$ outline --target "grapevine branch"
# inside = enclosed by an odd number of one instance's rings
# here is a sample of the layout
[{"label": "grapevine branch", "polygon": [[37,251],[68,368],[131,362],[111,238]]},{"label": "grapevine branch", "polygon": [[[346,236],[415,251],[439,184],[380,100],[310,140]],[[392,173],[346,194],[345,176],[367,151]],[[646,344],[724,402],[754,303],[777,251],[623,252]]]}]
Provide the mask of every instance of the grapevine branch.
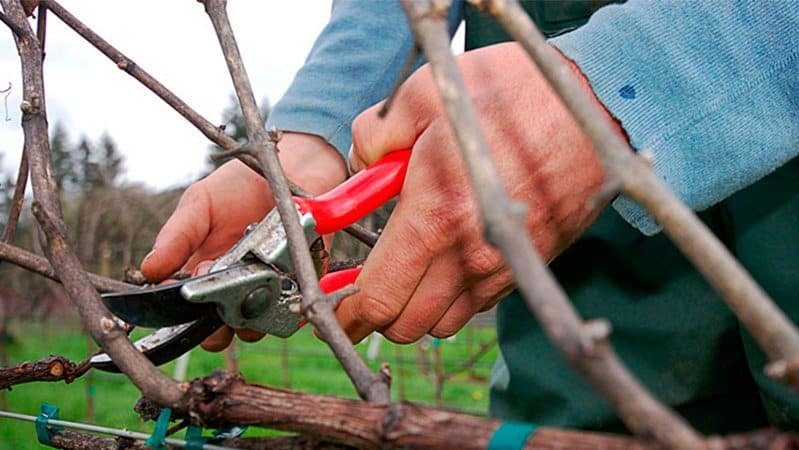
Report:
[{"label": "grapevine branch", "polygon": [[[9,244],[0,242],[0,260],[6,261],[55,281],[59,281],[58,275],[46,258],[40,256]],[[96,274],[88,273],[90,283],[100,292],[119,292],[131,290],[137,288],[137,286],[101,276]]]},{"label": "grapevine branch", "polygon": [[442,2],[401,0],[417,42],[424,51],[466,164],[485,228],[486,240],[497,247],[512,270],[519,289],[528,305],[553,343],[571,365],[583,375],[615,408],[624,422],[640,436],[652,437],[657,442],[671,448],[704,448],[702,438],[681,418],[657,401],[632,375],[621,363],[607,340],[610,326],[601,322],[584,323],[553,276],[535,250],[524,224],[525,208],[509,199],[503,187],[480,128],[477,113],[468,95],[455,60],[450,50],[446,19],[446,6]]},{"label": "grapevine branch", "polygon": [[604,114],[600,106],[586,95],[580,87],[576,78],[541,34],[516,0],[471,0],[478,6],[490,12],[527,51],[591,140],[602,161],[609,180],[616,180],[622,192],[632,198],[650,212],[673,242],[702,274],[752,335],[771,360],[772,366],[766,373],[783,378],[795,387],[799,387],[799,330],[712,233],[669,189],[655,174],[646,158],[634,152],[626,141],[615,133],[603,118]]},{"label": "grapevine branch", "polygon": [[[344,441],[364,448],[418,447],[437,448],[484,448],[500,422],[406,403],[389,404],[387,371],[374,375],[357,355],[332,314],[332,307],[350,288],[326,297],[319,290],[289,188],[278,162],[276,142],[261,129],[262,122],[226,14],[224,0],[205,0],[205,7],[219,38],[247,124],[249,143],[242,147],[196,113],[143,70],[78,21],[53,0],[42,0],[42,4],[126,71],[155,92],[218,145],[227,150],[242,149],[238,156],[268,179],[284,223],[303,294],[302,312],[319,329],[366,402],[287,391],[249,384],[236,375],[217,373],[181,386],[159,372],[131,344],[100,301],[95,287],[111,290],[128,286],[99,284],[107,282],[86,273],[64,239],[65,233],[49,152],[42,72],[45,10],[40,8],[39,37],[33,35],[19,0],[2,0],[2,19],[14,33],[22,64],[24,100],[22,104],[25,147],[35,199],[32,209],[47,238],[45,250],[51,265],[10,245],[0,246],[0,258],[28,260],[18,264],[61,280],[91,334],[146,397],[207,425],[252,424]],[[627,424],[644,438],[655,437],[655,444],[686,448],[704,445],[719,449],[784,448],[796,444],[795,437],[768,432],[702,442],[697,434],[647,393],[621,365],[607,341],[610,326],[601,321],[583,323],[534,250],[522,226],[522,210],[510,201],[503,191],[448,46],[448,37],[441,2],[402,0],[420,47],[428,57],[475,185],[489,240],[502,249],[532,310],[569,361],[611,401]],[[651,440],[542,428],[527,442],[525,448],[644,448]],[[791,345],[780,343],[773,352],[788,374],[797,371]],[[639,191],[650,187],[630,188],[630,181],[611,172],[611,180],[636,199]],[[760,334],[774,339],[786,337],[780,321]],[[267,444],[240,439],[243,448],[269,448]],[[765,308],[755,306],[755,321],[772,317]],[[63,448],[96,448],[71,441],[58,444]],[[508,2],[486,2],[494,13]],[[511,12],[519,6],[512,2],[505,12],[516,18],[525,16]],[[605,158],[614,162],[616,155],[609,151]],[[67,432],[60,431],[53,437],[55,442]],[[665,211],[652,212],[660,220]],[[668,233],[671,225],[661,222]],[[527,42],[528,50],[538,44]]]},{"label": "grapevine branch", "polygon": [[322,293],[318,284],[316,271],[308,249],[309,247],[300,223],[296,205],[293,200],[278,158],[275,142],[268,137],[262,126],[263,122],[226,12],[226,0],[204,0],[205,8],[219,40],[243,113],[249,142],[254,148],[275,200],[276,207],[284,227],[296,275],[303,295],[301,303],[303,314],[316,328],[322,338],[330,347],[351,379],[362,398],[379,403],[390,402],[387,375],[372,373],[355,350],[351,342],[338,323],[333,312],[334,306],[344,295],[341,291],[327,295]]},{"label": "grapevine branch", "polygon": [[6,367],[0,368],[0,389],[7,389],[15,385],[37,381],[64,381],[69,384],[75,379],[86,373],[91,367],[88,360],[76,364],[62,356],[54,355],[50,355],[40,360],[32,362],[27,362],[11,367]]},{"label": "grapevine branch", "polygon": [[6,15],[23,33],[15,38],[21,63],[23,84],[22,123],[24,138],[24,152],[28,155],[34,198],[33,211],[47,239],[45,251],[71,300],[76,306],[86,326],[93,338],[114,360],[142,392],[166,405],[176,405],[182,394],[176,383],[161,373],[139,352],[133,347],[125,334],[102,303],[97,292],[92,286],[86,273],[65,240],[65,227],[58,198],[53,166],[50,155],[42,72],[42,50],[38,39],[31,29],[21,4],[15,0],[0,0]]}]

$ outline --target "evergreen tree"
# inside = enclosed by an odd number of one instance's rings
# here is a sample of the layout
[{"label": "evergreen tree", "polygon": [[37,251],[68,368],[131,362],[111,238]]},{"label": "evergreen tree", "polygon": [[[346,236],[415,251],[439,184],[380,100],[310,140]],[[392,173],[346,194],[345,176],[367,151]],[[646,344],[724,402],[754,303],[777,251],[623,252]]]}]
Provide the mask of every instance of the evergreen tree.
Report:
[{"label": "evergreen tree", "polygon": [[55,172],[56,181],[60,192],[76,192],[80,184],[75,151],[69,139],[68,133],[62,123],[57,122],[51,134],[50,148]]},{"label": "evergreen tree", "polygon": [[94,190],[100,184],[97,164],[93,158],[95,151],[93,146],[86,135],[82,135],[79,143],[76,149],[76,169],[79,188],[82,193],[88,193]]},{"label": "evergreen tree", "polygon": [[[222,111],[222,123],[225,127],[225,133],[240,144],[246,143],[247,137],[246,129],[243,116],[237,98],[231,94],[228,106]],[[261,115],[265,123],[271,109],[268,101],[265,97],[261,102],[260,109]],[[209,156],[208,161],[211,170],[215,169],[225,161],[213,161]],[[223,151],[221,147],[214,145],[210,147],[210,155]]]},{"label": "evergreen tree", "polygon": [[96,160],[97,167],[103,187],[107,187],[116,186],[124,170],[123,166],[124,158],[117,149],[116,143],[107,132],[104,132],[100,139],[99,148],[97,149]]},{"label": "evergreen tree", "polygon": [[15,187],[15,181],[9,173],[7,173],[3,167],[4,154],[0,152],[0,226],[4,227],[8,219],[8,215],[10,211],[10,207],[12,200]]}]

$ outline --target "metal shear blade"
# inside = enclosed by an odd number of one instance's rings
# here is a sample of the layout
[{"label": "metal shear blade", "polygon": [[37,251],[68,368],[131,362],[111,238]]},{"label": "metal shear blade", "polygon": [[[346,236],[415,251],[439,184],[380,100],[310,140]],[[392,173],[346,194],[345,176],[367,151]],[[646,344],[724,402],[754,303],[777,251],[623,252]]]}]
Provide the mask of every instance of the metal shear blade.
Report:
[{"label": "metal shear blade", "polygon": [[[133,345],[157,366],[176,359],[198,345],[220,327],[225,324],[215,315],[209,315],[195,321],[157,330],[156,332],[136,341]],[[101,353],[91,358],[90,362],[93,367],[100,370],[111,372],[121,372],[116,365],[106,353]]]}]

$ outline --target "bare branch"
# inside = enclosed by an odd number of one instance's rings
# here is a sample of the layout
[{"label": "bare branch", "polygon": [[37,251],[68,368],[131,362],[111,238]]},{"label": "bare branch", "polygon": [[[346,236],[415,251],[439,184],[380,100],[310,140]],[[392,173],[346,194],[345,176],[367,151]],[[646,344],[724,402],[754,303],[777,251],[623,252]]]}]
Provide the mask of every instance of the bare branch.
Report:
[{"label": "bare branch", "polygon": [[249,142],[254,147],[264,172],[285,230],[295,271],[302,293],[302,308],[306,318],[316,327],[322,337],[332,350],[353,382],[358,392],[364,399],[382,403],[390,401],[388,382],[383,376],[372,373],[360,357],[333,315],[333,305],[320,290],[315,269],[297,212],[297,207],[293,200],[278,158],[276,145],[261,127],[263,122],[227,16],[225,0],[205,0],[205,8],[218,37],[244,116]]},{"label": "bare branch", "polygon": [[35,200],[32,209],[47,238],[46,253],[71,300],[77,307],[86,327],[94,339],[139,388],[150,397],[170,406],[177,405],[182,393],[176,383],[161,373],[130,343],[125,332],[118,326],[110,313],[101,302],[98,293],[92,286],[80,263],[65,241],[65,227],[58,198],[49,146],[43,86],[41,49],[38,40],[31,30],[21,5],[17,1],[3,0],[3,6],[11,21],[25,32],[15,40],[21,61],[24,98],[22,108],[23,114],[22,125],[25,138],[25,151],[28,157]]},{"label": "bare branch", "polygon": [[[56,272],[45,258],[12,245],[0,242],[0,260],[6,261],[56,281],[60,281]],[[119,292],[136,289],[137,286],[112,279],[89,273],[88,276],[91,283],[99,292]]]},{"label": "bare branch", "polygon": [[0,389],[6,389],[15,385],[32,382],[48,381],[63,381],[70,383],[87,372],[91,367],[88,360],[82,362],[77,364],[68,360],[62,356],[55,355],[51,355],[40,360],[32,362],[25,362],[19,365],[11,367],[0,367]]},{"label": "bare branch", "polygon": [[[261,167],[257,159],[252,157],[246,144],[242,147],[233,139],[224,133],[222,129],[204,118],[187,104],[123,53],[111,45],[54,0],[43,0],[42,4],[49,9],[61,20],[116,64],[120,68],[144,85],[190,122],[210,140],[225,150],[218,158],[235,157],[257,173],[264,175]],[[357,227],[354,231],[345,230],[369,246],[373,246],[375,241],[370,234],[361,228]],[[295,194],[300,195],[298,190],[292,189]]]},{"label": "bare branch", "polygon": [[486,239],[500,250],[514,277],[525,300],[549,338],[573,367],[577,370],[615,407],[623,421],[640,436],[652,437],[659,443],[674,448],[703,448],[702,439],[686,422],[658,402],[629,372],[620,362],[606,339],[596,339],[587,332],[579,316],[561,288],[538,255],[524,226],[524,207],[511,202],[503,188],[485,139],[480,129],[477,113],[468,95],[455,60],[450,51],[445,14],[437,2],[402,0],[401,3],[406,12],[416,39],[430,63],[437,86],[463,155],[485,226]]},{"label": "bare branch", "polygon": [[3,11],[0,11],[0,19],[4,24],[8,26],[11,31],[18,37],[24,35],[24,30],[17,25],[11,22]]},{"label": "bare branch", "polygon": [[23,206],[26,187],[28,180],[28,160],[26,151],[23,149],[18,171],[11,207],[8,215],[8,219],[2,234],[2,242],[9,243],[13,241],[16,231],[21,211]]},{"label": "bare branch", "polygon": [[[615,133],[604,119],[602,108],[584,93],[572,71],[565,65],[515,0],[483,0],[474,2],[490,12],[527,51],[591,140],[602,161],[610,180],[619,180],[623,192],[647,209],[675,244],[702,274],[746,327],[773,363],[799,359],[799,331],[715,236],[669,189],[655,174],[646,158],[635,153],[624,139]],[[794,370],[785,377],[793,387],[799,386],[799,370],[789,365]]]},{"label": "bare branch", "polygon": [[38,5],[37,14],[37,28],[36,32],[37,38],[40,44],[40,48],[42,53],[42,59],[44,59],[46,55],[45,49],[46,37],[47,14],[47,10],[46,6],[37,1]]},{"label": "bare branch", "polygon": [[237,142],[228,136],[219,128],[204,118],[181,99],[133,61],[97,34],[54,0],[43,0],[42,4],[58,17],[63,22],[116,64],[119,68],[140,82],[154,93],[192,124],[210,140],[224,149],[229,150],[238,147]]},{"label": "bare branch", "polygon": [[378,117],[383,118],[387,115],[392,105],[397,93],[403,82],[410,72],[414,65],[419,59],[421,52],[418,45],[414,44],[406,60],[391,89],[389,94],[383,103],[378,113]]},{"label": "bare branch", "polygon": [[96,290],[92,288],[87,275],[77,258],[68,246],[51,221],[49,215],[38,203],[34,202],[33,211],[47,238],[47,253],[70,298],[77,308],[91,336],[102,349],[113,358],[115,363],[145,395],[164,405],[179,409],[183,393],[174,381],[157,370],[143,354],[134,348],[128,339],[125,330],[118,326],[112,315],[102,303]]},{"label": "bare branch", "polygon": [[477,351],[464,361],[457,367],[445,373],[442,378],[442,381],[446,381],[463,372],[472,368],[478,360],[479,360],[493,348],[498,344],[498,337],[495,338],[487,342],[481,344]]},{"label": "bare branch", "polygon": [[[409,403],[377,404],[329,396],[316,395],[249,384],[237,376],[222,372],[217,372],[205,378],[194,381],[188,393],[190,400],[189,411],[205,425],[211,427],[233,423],[253,425],[302,433],[346,443],[359,448],[372,448],[485,449],[494,431],[501,422],[496,420],[440,410],[427,406]],[[553,449],[558,448],[581,449],[595,448],[616,449],[643,449],[642,442],[628,437],[615,437],[597,433],[565,431],[541,427],[527,443],[525,449]]]}]

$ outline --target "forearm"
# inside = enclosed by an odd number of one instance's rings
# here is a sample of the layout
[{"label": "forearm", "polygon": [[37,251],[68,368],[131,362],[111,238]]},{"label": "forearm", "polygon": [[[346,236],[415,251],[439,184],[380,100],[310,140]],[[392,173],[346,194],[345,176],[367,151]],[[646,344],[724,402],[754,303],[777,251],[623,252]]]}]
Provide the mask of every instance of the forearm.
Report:
[{"label": "forearm", "polygon": [[[296,131],[320,136],[345,155],[351,144],[351,123],[357,114],[386,96],[410,52],[414,41],[404,13],[397,1],[378,1],[338,0],[333,3],[330,21],[317,39],[306,61],[283,98],[276,104],[267,121],[267,127],[275,126],[283,130]],[[460,20],[462,6],[460,1],[454,1],[450,13],[451,34],[455,31]]]},{"label": "forearm", "polygon": [[[700,211],[754,182],[797,155],[799,148],[797,100],[799,94],[799,11],[774,2],[722,3],[708,1],[651,3],[633,0],[624,5],[603,7],[582,29],[552,40],[553,44],[577,64],[589,80],[597,96],[624,127],[634,148],[652,153],[656,171],[690,207]],[[647,213],[622,196],[613,205],[626,220],[649,235],[659,229]]]}]

